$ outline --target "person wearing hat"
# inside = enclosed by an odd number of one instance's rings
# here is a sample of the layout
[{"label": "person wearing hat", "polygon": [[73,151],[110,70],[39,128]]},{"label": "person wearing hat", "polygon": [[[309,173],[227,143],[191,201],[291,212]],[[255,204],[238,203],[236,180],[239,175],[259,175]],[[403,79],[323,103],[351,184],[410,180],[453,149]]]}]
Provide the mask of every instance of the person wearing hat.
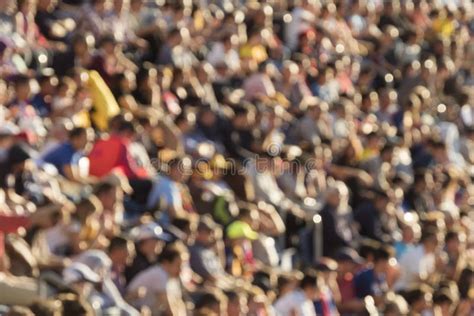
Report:
[{"label": "person wearing hat", "polygon": [[250,275],[254,272],[255,266],[255,260],[252,246],[252,242],[257,240],[259,238],[259,234],[252,227],[255,221],[256,212],[257,211],[245,208],[241,208],[240,211],[239,217],[229,225],[227,226],[226,233],[227,240],[229,241],[228,245],[230,248],[232,253],[230,270],[232,275],[237,276]]},{"label": "person wearing hat", "polygon": [[158,257],[166,243],[170,242],[172,237],[163,231],[162,227],[152,221],[134,228],[130,232],[135,241],[136,255],[132,263],[125,268],[125,277],[128,284],[139,273],[150,267],[157,261]]}]

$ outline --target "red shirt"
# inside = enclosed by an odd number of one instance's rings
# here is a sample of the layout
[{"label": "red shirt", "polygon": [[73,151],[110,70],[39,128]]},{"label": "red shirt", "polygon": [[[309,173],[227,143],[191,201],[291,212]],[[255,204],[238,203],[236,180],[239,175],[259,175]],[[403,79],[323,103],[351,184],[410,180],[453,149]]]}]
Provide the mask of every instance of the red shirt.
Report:
[{"label": "red shirt", "polygon": [[148,176],[146,170],[139,168],[129,153],[128,148],[129,141],[126,139],[117,135],[113,135],[108,138],[100,140],[95,143],[93,148],[89,155],[90,165],[89,174],[93,176],[100,177],[105,176],[115,169],[120,171],[129,178],[143,178]]}]

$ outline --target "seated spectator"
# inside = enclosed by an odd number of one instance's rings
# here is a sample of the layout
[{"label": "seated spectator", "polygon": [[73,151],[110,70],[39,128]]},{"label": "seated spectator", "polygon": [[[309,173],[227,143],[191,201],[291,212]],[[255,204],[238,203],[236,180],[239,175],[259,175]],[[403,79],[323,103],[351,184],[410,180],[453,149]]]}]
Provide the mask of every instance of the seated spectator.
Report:
[{"label": "seated spectator", "polygon": [[154,223],[148,223],[132,229],[131,233],[134,238],[136,251],[136,256],[131,265],[128,265],[125,270],[125,276],[128,284],[130,283],[136,275],[150,267],[158,261],[158,257],[162,251],[166,242],[171,242],[171,235],[165,233],[161,227]]},{"label": "seated spectator", "polygon": [[152,310],[152,315],[161,315],[164,313],[169,313],[173,315],[185,315],[185,307],[182,294],[182,290],[179,278],[181,271],[183,259],[182,258],[183,254],[170,247],[166,247],[160,255],[158,260],[158,264],[147,269],[138,274],[131,282],[128,287],[128,294],[132,295],[139,292],[141,288],[145,288],[146,292],[145,296],[134,300],[132,304],[138,308],[148,305]]},{"label": "seated spectator", "polygon": [[203,217],[198,224],[194,245],[189,248],[191,269],[204,279],[204,280],[221,288],[228,288],[233,279],[225,272],[221,256],[217,251],[219,245],[217,243],[222,241],[216,240],[216,224],[209,218]]},{"label": "seated spectator", "polygon": [[75,128],[69,132],[69,140],[46,153],[43,158],[44,161],[55,166],[60,174],[70,181],[81,183],[87,182],[88,172],[87,168],[81,159],[84,159],[93,136],[91,134],[86,128]]},{"label": "seated spectator", "polygon": [[94,145],[89,155],[90,165],[90,170],[89,172],[91,176],[101,177],[105,176],[114,170],[122,171],[129,179],[146,178],[148,175],[145,169],[137,165],[137,162],[132,158],[132,154],[130,151],[130,145],[136,135],[135,126],[130,122],[122,121],[119,125],[117,130],[107,138],[98,140]]},{"label": "seated spectator", "polygon": [[373,297],[377,305],[383,297],[389,290],[389,286],[386,281],[388,270],[389,262],[392,256],[389,249],[380,248],[375,251],[374,258],[373,267],[363,270],[356,274],[354,280],[357,296],[362,299],[369,295]]},{"label": "seated spectator", "polygon": [[152,209],[158,206],[164,211],[163,216],[167,216],[171,219],[175,217],[179,217],[185,214],[194,212],[194,207],[188,189],[184,183],[189,176],[190,159],[186,157],[181,157],[176,151],[165,150],[161,152],[163,167],[167,169],[164,173],[157,175],[153,182],[153,186],[148,197],[147,208]]},{"label": "seated spectator", "polygon": [[394,287],[397,290],[401,290],[406,289],[420,281],[426,280],[431,277],[437,266],[441,266],[442,262],[440,258],[437,250],[439,242],[436,232],[432,230],[423,231],[420,241],[418,245],[406,251],[404,255],[400,259],[401,275]]},{"label": "seated spectator", "polygon": [[317,277],[313,274],[306,274],[298,285],[291,281],[281,287],[279,295],[280,297],[274,302],[274,307],[278,315],[286,316],[295,315],[314,316],[316,313],[313,302],[318,297]]}]

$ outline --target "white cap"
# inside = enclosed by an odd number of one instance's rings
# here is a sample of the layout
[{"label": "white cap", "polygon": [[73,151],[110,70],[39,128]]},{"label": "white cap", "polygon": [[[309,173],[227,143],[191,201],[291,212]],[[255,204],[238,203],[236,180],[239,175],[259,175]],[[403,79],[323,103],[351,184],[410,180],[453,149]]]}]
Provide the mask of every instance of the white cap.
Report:
[{"label": "white cap", "polygon": [[153,222],[152,223],[142,224],[142,225],[131,230],[131,234],[136,242],[148,239],[157,239],[165,241],[170,241],[172,237],[168,234],[163,232],[163,231],[162,227],[157,224]]}]

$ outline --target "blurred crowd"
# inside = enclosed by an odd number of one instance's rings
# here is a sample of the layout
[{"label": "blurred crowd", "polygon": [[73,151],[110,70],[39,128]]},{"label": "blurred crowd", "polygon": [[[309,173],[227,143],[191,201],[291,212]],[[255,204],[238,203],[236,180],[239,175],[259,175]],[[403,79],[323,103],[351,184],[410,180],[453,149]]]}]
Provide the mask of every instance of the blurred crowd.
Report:
[{"label": "blurred crowd", "polygon": [[474,8],[470,0],[92,0],[0,0],[0,315],[118,315],[327,316],[385,315],[474,316]]}]

